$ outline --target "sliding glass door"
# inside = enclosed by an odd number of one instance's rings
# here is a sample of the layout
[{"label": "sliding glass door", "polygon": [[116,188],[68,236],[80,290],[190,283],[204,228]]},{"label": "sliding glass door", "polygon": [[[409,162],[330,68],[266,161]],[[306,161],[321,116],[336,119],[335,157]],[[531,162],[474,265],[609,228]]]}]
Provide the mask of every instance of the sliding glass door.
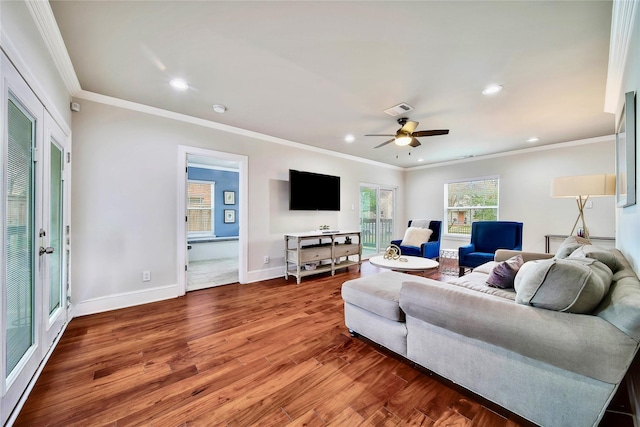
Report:
[{"label": "sliding glass door", "polygon": [[381,253],[389,244],[393,236],[393,223],[395,207],[395,189],[393,188],[369,184],[360,184],[360,226],[362,234],[363,244],[363,257],[366,258]]}]

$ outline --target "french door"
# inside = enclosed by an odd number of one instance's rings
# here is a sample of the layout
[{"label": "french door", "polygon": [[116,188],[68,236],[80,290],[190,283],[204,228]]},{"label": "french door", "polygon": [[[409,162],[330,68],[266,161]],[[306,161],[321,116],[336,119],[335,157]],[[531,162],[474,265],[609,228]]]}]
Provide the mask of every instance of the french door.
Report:
[{"label": "french door", "polygon": [[363,257],[367,258],[380,253],[389,245],[393,237],[393,225],[395,206],[395,189],[393,188],[369,184],[360,184],[360,226],[362,234],[363,244]]},{"label": "french door", "polygon": [[64,224],[68,224],[68,194],[64,169],[68,138],[52,118],[4,54],[2,60],[2,150],[2,220],[3,224],[2,271],[2,404],[0,410],[0,423],[5,423],[29,384],[46,354],[65,324],[67,317],[67,302],[68,248]]}]

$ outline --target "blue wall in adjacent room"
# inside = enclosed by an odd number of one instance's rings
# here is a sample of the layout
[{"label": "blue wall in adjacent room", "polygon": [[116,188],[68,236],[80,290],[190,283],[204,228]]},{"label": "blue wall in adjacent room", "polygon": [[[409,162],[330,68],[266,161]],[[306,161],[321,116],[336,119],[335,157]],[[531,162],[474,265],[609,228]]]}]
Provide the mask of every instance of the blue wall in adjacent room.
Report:
[{"label": "blue wall in adjacent room", "polygon": [[[215,191],[214,200],[215,206],[214,219],[215,235],[218,237],[237,237],[239,234],[239,217],[238,206],[239,196],[238,192],[239,188],[239,173],[232,171],[192,167],[188,167],[188,180],[209,181],[215,182]],[[224,210],[231,209],[236,210],[236,223],[224,224]],[[235,192],[235,205],[224,205],[223,195],[224,191],[231,191]]]}]

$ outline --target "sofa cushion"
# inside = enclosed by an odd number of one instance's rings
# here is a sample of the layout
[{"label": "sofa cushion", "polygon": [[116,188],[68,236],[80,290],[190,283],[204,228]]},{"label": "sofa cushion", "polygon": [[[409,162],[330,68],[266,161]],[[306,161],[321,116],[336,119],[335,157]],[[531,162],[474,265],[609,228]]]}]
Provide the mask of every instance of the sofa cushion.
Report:
[{"label": "sofa cushion", "polygon": [[430,228],[409,227],[406,231],[403,239],[400,246],[409,246],[420,247],[422,243],[428,242],[429,238],[433,232]]},{"label": "sofa cushion", "polygon": [[557,259],[563,259],[567,257],[577,249],[584,245],[590,244],[589,240],[582,237],[576,236],[569,236],[561,243],[556,252],[555,257]]},{"label": "sofa cushion", "polygon": [[526,262],[520,269],[515,280],[516,302],[523,304],[545,309],[575,313],[590,313],[595,309],[609,290],[613,275],[610,269],[600,261],[584,258],[568,258],[564,259],[552,259]]},{"label": "sofa cushion", "polygon": [[403,281],[407,280],[411,276],[407,274],[391,271],[381,273],[347,281],[342,285],[342,297],[344,301],[376,314],[390,320],[403,322],[405,319],[404,313],[399,307],[399,292]]},{"label": "sofa cushion", "polygon": [[490,272],[479,271],[487,265],[495,265],[495,262],[489,262],[475,269],[470,273],[447,281],[447,283],[453,285],[488,294],[514,301],[516,294],[513,288],[509,289],[504,289],[491,287],[486,284],[487,278]]},{"label": "sofa cushion", "polygon": [[517,255],[502,262],[497,263],[489,275],[486,281],[487,285],[497,288],[506,289],[514,287],[514,280],[518,271],[523,264],[523,259],[521,255]]},{"label": "sofa cushion", "polygon": [[573,252],[571,254],[568,258],[589,258],[597,260],[603,263],[609,267],[614,274],[619,268],[618,262],[615,255],[610,251],[608,249],[593,245],[582,245]]}]

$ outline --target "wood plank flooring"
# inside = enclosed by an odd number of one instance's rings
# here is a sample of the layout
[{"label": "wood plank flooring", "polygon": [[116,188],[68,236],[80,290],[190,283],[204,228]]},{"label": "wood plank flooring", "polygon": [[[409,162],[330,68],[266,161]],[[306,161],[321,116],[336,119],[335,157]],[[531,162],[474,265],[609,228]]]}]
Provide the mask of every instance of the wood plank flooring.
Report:
[{"label": "wood plank flooring", "polygon": [[[371,343],[350,337],[344,325],[341,285],[345,280],[382,271],[364,262],[361,274],[355,268],[338,274],[305,278],[299,286],[294,280],[277,279],[245,285],[236,284],[192,292],[180,298],[73,319],[59,343],[17,419],[16,426],[424,426],[496,426],[513,427],[527,424],[500,408],[490,410],[478,398],[400,360]],[[436,271],[431,277],[441,279]]]}]

